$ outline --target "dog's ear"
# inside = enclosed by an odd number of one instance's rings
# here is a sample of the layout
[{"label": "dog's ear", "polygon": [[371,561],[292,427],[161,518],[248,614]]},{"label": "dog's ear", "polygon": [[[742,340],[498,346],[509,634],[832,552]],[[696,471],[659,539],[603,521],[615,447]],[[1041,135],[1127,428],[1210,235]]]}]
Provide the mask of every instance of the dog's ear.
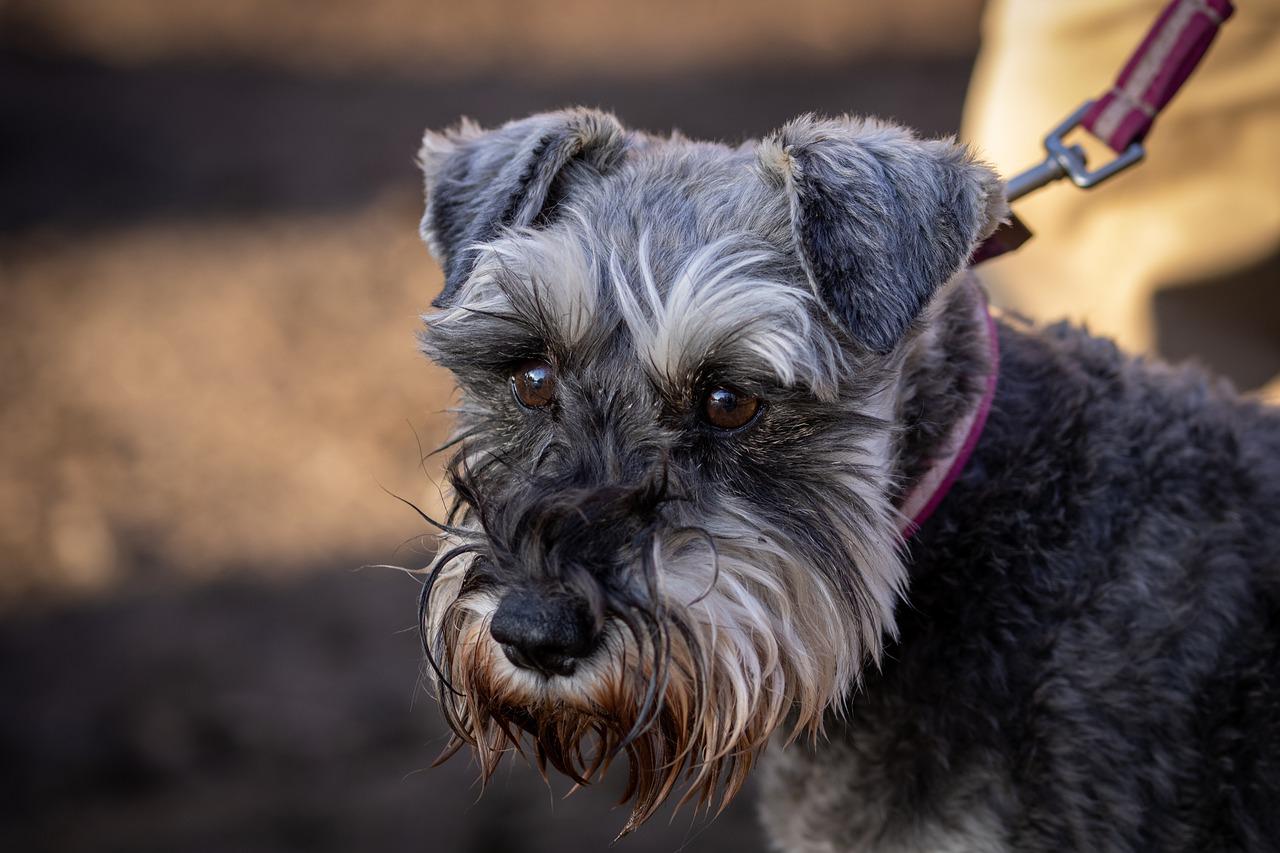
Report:
[{"label": "dog's ear", "polygon": [[441,133],[427,131],[418,157],[425,178],[426,206],[421,225],[421,234],[445,270],[445,286],[434,305],[445,306],[471,271],[474,260],[472,247],[493,238],[502,228],[534,225],[552,212],[566,174],[572,170],[604,172],[621,160],[626,142],[625,131],[614,116],[585,108],[533,115],[487,131],[465,118],[457,127]]},{"label": "dog's ear", "polygon": [[859,342],[881,355],[892,351],[935,291],[963,266],[976,244],[992,232],[1008,212],[1000,178],[962,146],[950,140],[920,140],[903,128],[871,120],[849,118],[824,121],[807,115],[793,121],[761,142],[758,159],[765,177],[788,193],[793,239],[802,264],[816,292],[832,316]]}]

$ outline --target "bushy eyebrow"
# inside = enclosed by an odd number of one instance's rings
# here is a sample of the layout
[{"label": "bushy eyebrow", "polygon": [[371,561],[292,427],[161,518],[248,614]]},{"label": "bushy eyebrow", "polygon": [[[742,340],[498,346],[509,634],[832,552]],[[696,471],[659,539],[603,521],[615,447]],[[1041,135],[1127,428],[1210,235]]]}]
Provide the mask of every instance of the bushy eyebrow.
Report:
[{"label": "bushy eyebrow", "polygon": [[844,364],[843,349],[816,320],[816,300],[811,291],[790,282],[776,255],[749,236],[731,235],[705,245],[687,258],[664,289],[656,281],[649,255],[648,232],[641,235],[637,251],[638,281],[629,280],[617,251],[609,254],[608,273],[614,299],[641,358],[657,380],[672,386],[687,384],[708,364],[735,365],[743,371],[762,371],[784,386],[805,386],[820,397],[834,396]]},{"label": "bushy eyebrow", "polygon": [[526,231],[511,231],[498,241],[475,247],[478,260],[472,273],[449,307],[423,317],[425,328],[420,337],[423,351],[446,367],[500,366],[545,350],[566,354],[582,344],[597,326],[599,275],[592,260],[576,241],[545,232]]}]

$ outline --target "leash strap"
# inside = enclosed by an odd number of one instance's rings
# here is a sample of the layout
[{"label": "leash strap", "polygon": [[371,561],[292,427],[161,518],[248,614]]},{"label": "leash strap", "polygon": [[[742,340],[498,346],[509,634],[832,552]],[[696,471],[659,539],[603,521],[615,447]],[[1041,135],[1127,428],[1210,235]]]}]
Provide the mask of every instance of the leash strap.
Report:
[{"label": "leash strap", "polygon": [[1233,14],[1234,10],[1231,0],[1175,0],[1166,6],[1136,51],[1129,59],[1112,88],[1091,104],[1081,119],[1081,125],[1119,154],[1144,138],[1150,130],[1158,113],[1164,108],[1203,58],[1223,22]]},{"label": "leash strap", "polygon": [[[1231,0],[1174,0],[1167,4],[1110,89],[1098,99],[1085,102],[1047,134],[1043,143],[1047,153],[1045,160],[1007,181],[1006,198],[1011,202],[1053,181],[1068,177],[1077,187],[1090,189],[1140,161],[1146,155],[1142,142],[1157,117],[1203,58],[1221,25],[1235,12]],[[975,251],[970,264],[976,264],[1014,249],[1030,238],[1030,232],[1013,216],[1009,224],[1002,226]],[[1089,169],[1083,147],[1065,143],[1065,137],[1079,125],[1109,146],[1117,155],[1099,168]]]}]

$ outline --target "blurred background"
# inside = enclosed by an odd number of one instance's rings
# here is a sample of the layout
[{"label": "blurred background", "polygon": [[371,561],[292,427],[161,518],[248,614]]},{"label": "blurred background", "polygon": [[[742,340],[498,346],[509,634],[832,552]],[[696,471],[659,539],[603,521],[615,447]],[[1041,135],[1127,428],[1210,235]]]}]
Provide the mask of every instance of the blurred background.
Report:
[{"label": "blurred background", "polygon": [[[626,817],[609,785],[562,799],[524,765],[502,772],[482,798],[465,756],[427,770],[445,738],[433,701],[419,687],[415,580],[368,564],[425,565],[434,545],[419,519],[387,492],[439,508],[438,462],[418,462],[447,432],[450,381],[415,353],[413,332],[442,279],[416,235],[420,184],[412,161],[422,131],[468,115],[486,124],[575,102],[613,110],[630,126],[735,141],[766,132],[800,111],[879,113],[934,135],[961,131],[1006,172],[1031,164],[1043,129],[1108,82],[1160,3],[983,3],[978,0],[656,2],[369,0],[0,0],[0,849],[74,851],[335,850],[544,851],[605,849]],[[1277,132],[1276,3],[1260,3],[1252,19],[1232,24],[1201,75],[1232,96],[1222,102],[1186,93],[1156,131],[1150,163],[1081,203],[1065,186],[1025,209],[1037,241],[988,269],[1000,302],[1041,319],[1084,318],[1134,349],[1205,360],[1246,388],[1263,388],[1280,368],[1280,183],[1270,142]],[[716,821],[661,817],[615,846],[620,851],[762,850],[747,793]],[[1118,265],[1110,259],[1140,233],[1153,235],[1141,257],[1186,250],[1195,262]],[[1183,167],[1205,145],[1217,145],[1213,169]],[[1062,22],[1052,6],[1092,7],[1094,18]],[[1182,208],[1163,194],[1172,186],[1192,189]],[[1026,54],[1024,33],[1035,32],[1042,49]],[[1199,238],[1212,225],[1229,237]]]}]

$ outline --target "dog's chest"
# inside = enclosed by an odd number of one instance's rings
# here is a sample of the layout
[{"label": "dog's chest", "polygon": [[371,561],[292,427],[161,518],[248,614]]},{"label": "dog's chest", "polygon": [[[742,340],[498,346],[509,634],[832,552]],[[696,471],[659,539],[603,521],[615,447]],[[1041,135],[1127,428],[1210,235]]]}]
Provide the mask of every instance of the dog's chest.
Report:
[{"label": "dog's chest", "polygon": [[759,771],[761,815],[773,847],[780,853],[971,853],[1006,853],[1011,850],[1001,813],[1007,801],[1002,784],[990,773],[980,770],[958,773],[944,791],[911,809],[903,805],[907,799],[887,771],[876,746],[868,737],[820,744],[815,750],[797,744],[781,750],[776,743],[767,754]]}]

